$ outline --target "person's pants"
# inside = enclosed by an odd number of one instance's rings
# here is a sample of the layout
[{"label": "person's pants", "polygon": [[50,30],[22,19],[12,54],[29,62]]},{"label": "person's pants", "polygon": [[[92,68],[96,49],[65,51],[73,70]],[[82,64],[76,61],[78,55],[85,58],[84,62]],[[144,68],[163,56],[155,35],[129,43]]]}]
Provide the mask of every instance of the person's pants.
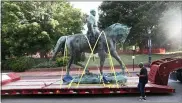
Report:
[{"label": "person's pants", "polygon": [[146,83],[143,83],[139,82],[138,85],[138,90],[139,90],[142,97],[145,97],[145,89],[144,91]]}]

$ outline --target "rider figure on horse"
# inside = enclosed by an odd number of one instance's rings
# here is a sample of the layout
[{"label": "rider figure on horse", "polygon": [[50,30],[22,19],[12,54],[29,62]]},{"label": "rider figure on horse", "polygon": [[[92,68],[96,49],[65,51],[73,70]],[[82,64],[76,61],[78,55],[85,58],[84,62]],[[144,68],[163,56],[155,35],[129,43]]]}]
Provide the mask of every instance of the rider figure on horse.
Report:
[{"label": "rider figure on horse", "polygon": [[92,47],[94,46],[98,37],[100,33],[98,29],[97,24],[95,17],[96,15],[96,11],[94,10],[90,10],[90,14],[87,18],[87,29],[88,27],[87,35],[90,43]]}]

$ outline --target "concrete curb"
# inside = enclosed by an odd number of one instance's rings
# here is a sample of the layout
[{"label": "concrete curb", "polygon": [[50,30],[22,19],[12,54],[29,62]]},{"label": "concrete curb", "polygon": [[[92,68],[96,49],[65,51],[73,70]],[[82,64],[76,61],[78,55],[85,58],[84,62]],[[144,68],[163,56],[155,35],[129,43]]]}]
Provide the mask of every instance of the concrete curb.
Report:
[{"label": "concrete curb", "polygon": [[19,80],[20,80],[20,76],[15,73],[11,72],[12,73],[1,73],[2,77],[1,75],[2,78],[1,85],[5,85],[5,84]]}]

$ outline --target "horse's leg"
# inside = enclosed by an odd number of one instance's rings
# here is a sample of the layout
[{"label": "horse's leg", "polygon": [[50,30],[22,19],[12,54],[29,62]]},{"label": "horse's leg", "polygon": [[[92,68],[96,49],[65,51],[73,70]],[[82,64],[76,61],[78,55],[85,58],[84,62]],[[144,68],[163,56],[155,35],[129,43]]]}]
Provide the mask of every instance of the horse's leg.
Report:
[{"label": "horse's leg", "polygon": [[71,55],[71,58],[69,60],[68,65],[66,69],[67,69],[66,74],[63,79],[63,81],[68,82],[70,82],[73,78],[69,75],[71,64],[73,63],[74,59],[74,55]]},{"label": "horse's leg", "polygon": [[125,69],[123,66],[122,62],[118,54],[115,49],[111,48],[110,52],[112,57],[114,57],[118,62],[119,63],[122,70],[123,76],[125,73],[124,69]]},{"label": "horse's leg", "polygon": [[74,59],[74,57],[72,55],[71,58],[70,58],[68,63],[66,75],[69,75],[71,64],[73,63]]},{"label": "horse's leg", "polygon": [[108,81],[104,75],[103,74],[103,68],[105,60],[106,55],[105,51],[101,50],[103,51],[98,52],[98,53],[100,60],[100,69],[99,67],[100,71],[100,72],[103,77],[102,78],[104,82],[104,83],[108,83]]},{"label": "horse's leg", "polygon": [[105,60],[105,53],[101,52],[99,52],[98,55],[100,59],[100,69],[99,67],[101,75],[103,75],[103,68]]}]

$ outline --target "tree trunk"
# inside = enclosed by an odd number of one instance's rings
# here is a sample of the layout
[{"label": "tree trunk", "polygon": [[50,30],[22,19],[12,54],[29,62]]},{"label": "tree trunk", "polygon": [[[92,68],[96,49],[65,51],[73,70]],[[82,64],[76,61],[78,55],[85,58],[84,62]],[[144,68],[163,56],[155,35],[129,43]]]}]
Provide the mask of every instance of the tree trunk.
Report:
[{"label": "tree trunk", "polygon": [[45,57],[47,60],[48,57],[46,51],[45,53]]},{"label": "tree trunk", "polygon": [[48,58],[47,53],[45,51],[41,51],[43,52],[40,52],[40,58]]},{"label": "tree trunk", "polygon": [[123,44],[123,52],[127,51],[126,50],[127,45],[125,44]]},{"label": "tree trunk", "polygon": [[42,52],[40,52],[40,58],[44,58],[44,53]]},{"label": "tree trunk", "polygon": [[4,54],[2,55],[1,53],[1,59],[3,60],[7,59],[5,57],[7,56]]},{"label": "tree trunk", "polygon": [[139,46],[139,52],[142,53],[143,53],[143,49],[144,49],[143,43],[140,43]]}]

